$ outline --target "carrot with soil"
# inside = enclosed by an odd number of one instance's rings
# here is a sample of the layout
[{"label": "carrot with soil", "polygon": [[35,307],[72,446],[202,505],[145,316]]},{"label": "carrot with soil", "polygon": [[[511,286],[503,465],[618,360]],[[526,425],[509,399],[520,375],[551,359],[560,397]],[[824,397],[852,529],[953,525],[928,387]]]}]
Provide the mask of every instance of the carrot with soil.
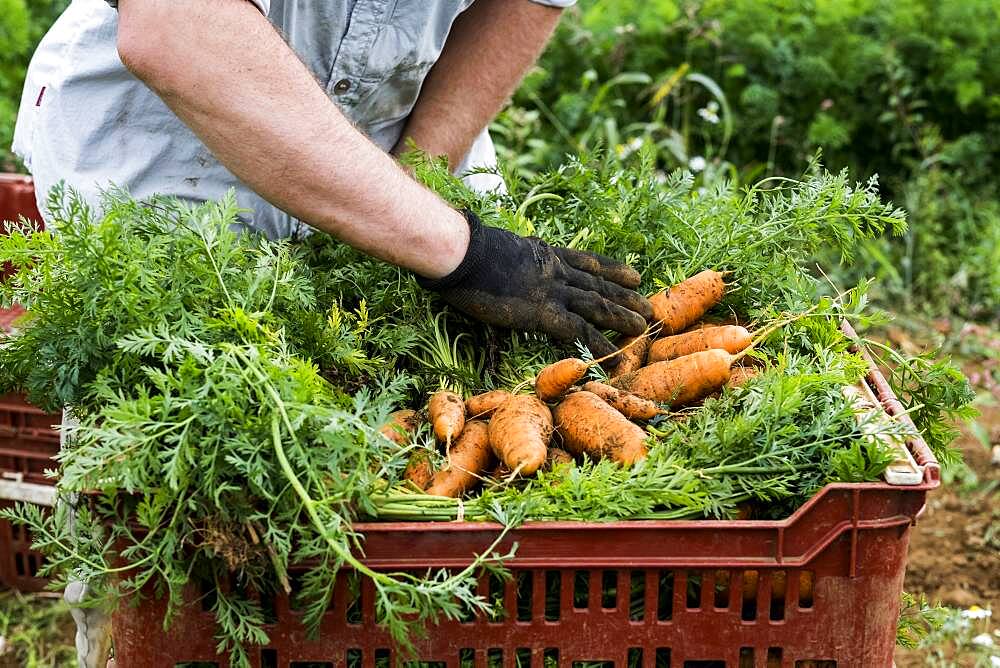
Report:
[{"label": "carrot with soil", "polygon": [[555,408],[554,415],[558,432],[562,437],[563,443],[568,451],[579,456],[586,455],[592,459],[609,459],[628,465],[645,458],[648,452],[645,443],[647,433],[592,392],[581,391],[570,394]]},{"label": "carrot with soil", "polygon": [[548,444],[553,430],[553,422],[551,410],[536,397],[528,395],[517,395],[497,409],[489,424],[489,441],[494,453],[514,474],[521,473],[525,475],[533,474],[544,464],[547,453]]},{"label": "carrot with soil", "polygon": [[544,465],[543,470],[548,472],[553,470],[559,466],[566,464],[573,464],[575,461],[572,455],[563,449],[556,447],[549,447]]},{"label": "carrot with soil", "polygon": [[427,494],[459,498],[479,482],[483,473],[495,466],[496,459],[489,446],[488,427],[486,423],[478,420],[469,420],[449,452],[449,463],[448,467],[435,473],[426,490]]},{"label": "carrot with soil", "polygon": [[723,273],[707,270],[699,273],[678,284],[656,294],[648,299],[653,306],[654,322],[662,323],[662,332],[669,335],[681,332],[697,322],[708,310],[721,301],[725,290]]},{"label": "carrot with soil", "polygon": [[454,439],[461,433],[465,424],[465,404],[461,397],[456,393],[446,390],[439,390],[432,395],[428,404],[428,416],[433,428],[436,439],[449,447]]},{"label": "carrot with soil", "polygon": [[400,446],[406,445],[419,426],[421,421],[421,416],[417,411],[409,409],[402,409],[394,412],[390,414],[388,422],[379,429],[379,432],[388,439]]},{"label": "carrot with soil", "polygon": [[420,490],[425,490],[432,478],[435,472],[435,467],[432,458],[431,453],[421,447],[412,453],[409,459],[403,475],[403,479],[411,483]]},{"label": "carrot with soil", "polygon": [[582,390],[593,393],[631,420],[649,420],[663,412],[656,403],[599,381],[590,381],[582,386]]},{"label": "carrot with soil", "polygon": [[644,337],[648,337],[649,329],[645,333],[632,339],[625,348],[598,359],[588,362],[578,358],[567,358],[546,366],[537,374],[534,386],[536,395],[544,402],[554,402],[564,395],[576,384],[584,378],[589,368],[619,355],[628,348],[635,346],[641,346]]},{"label": "carrot with soil", "polygon": [[509,391],[503,390],[494,390],[488,392],[473,396],[465,401],[465,410],[469,418],[488,418],[504,403],[510,399],[512,395]]},{"label": "carrot with soil", "polygon": [[613,379],[611,385],[649,400],[666,404],[670,406],[681,406],[703,398],[722,387],[729,381],[734,356],[723,350],[709,350],[670,360],[653,363],[631,374]]},{"label": "carrot with soil", "polygon": [[733,366],[776,330],[813,312],[814,307],[791,318],[778,321],[760,331],[751,344],[735,355],[720,349],[701,351],[673,359],[653,363],[631,374],[614,378],[609,382],[612,386],[651,400],[673,406],[680,406],[702,399],[725,386],[731,379]]},{"label": "carrot with soil", "polygon": [[619,353],[618,364],[614,370],[614,375],[623,375],[637,370],[646,364],[646,360],[651,344],[651,339],[649,334],[645,333],[636,337],[627,337],[621,341],[619,348]]},{"label": "carrot with soil", "polygon": [[744,366],[736,366],[731,369],[729,382],[727,384],[728,387],[740,387],[761,374],[760,370],[754,367]]},{"label": "carrot with soil", "polygon": [[715,349],[725,350],[731,354],[735,354],[750,346],[753,338],[750,332],[742,326],[728,325],[700,327],[690,331],[661,338],[651,344],[648,356],[648,363],[673,359],[697,352]]}]

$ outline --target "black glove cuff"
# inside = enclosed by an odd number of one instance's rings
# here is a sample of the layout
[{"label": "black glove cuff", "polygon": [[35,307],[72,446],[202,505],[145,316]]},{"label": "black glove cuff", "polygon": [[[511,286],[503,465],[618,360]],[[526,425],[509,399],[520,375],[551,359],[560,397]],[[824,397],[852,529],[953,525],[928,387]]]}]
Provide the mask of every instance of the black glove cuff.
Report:
[{"label": "black glove cuff", "polygon": [[469,277],[478,273],[483,264],[489,257],[488,246],[489,230],[472,211],[466,209],[462,211],[469,226],[470,234],[470,240],[465,256],[457,268],[447,275],[438,279],[429,279],[417,276],[418,283],[423,289],[439,292],[467,282]]}]

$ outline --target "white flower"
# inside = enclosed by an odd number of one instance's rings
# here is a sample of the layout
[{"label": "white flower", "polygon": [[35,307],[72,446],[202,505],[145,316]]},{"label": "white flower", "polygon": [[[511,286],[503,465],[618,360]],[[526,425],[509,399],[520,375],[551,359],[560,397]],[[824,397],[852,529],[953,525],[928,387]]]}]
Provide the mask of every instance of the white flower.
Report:
[{"label": "white flower", "polygon": [[643,146],[643,139],[640,137],[631,138],[626,144],[620,144],[615,147],[616,153],[620,158],[625,158],[637,151]]},{"label": "white flower", "polygon": [[700,108],[697,112],[700,117],[707,122],[713,124],[718,124],[720,120],[716,109],[711,108],[714,103],[710,103],[708,107]]},{"label": "white flower", "polygon": [[689,161],[688,166],[690,170],[694,172],[698,172],[702,171],[707,167],[707,163],[704,157],[700,156],[693,156]]},{"label": "white flower", "polygon": [[987,632],[979,635],[972,638],[971,642],[974,644],[986,647],[991,647],[995,644],[991,636]]},{"label": "white flower", "polygon": [[1000,668],[1000,657],[996,656],[992,656],[990,657],[991,665],[993,668]]},{"label": "white flower", "polygon": [[4,636],[0,635],[0,656],[6,654],[7,648],[7,644],[6,640]]},{"label": "white flower", "polygon": [[969,609],[961,611],[961,617],[968,619],[986,619],[992,616],[992,610],[982,608],[976,605],[972,605]]}]

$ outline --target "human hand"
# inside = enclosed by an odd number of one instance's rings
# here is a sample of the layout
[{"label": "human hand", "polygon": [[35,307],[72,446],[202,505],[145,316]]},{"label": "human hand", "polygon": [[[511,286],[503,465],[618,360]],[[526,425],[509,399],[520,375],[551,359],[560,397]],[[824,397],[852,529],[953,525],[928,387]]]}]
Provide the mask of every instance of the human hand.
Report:
[{"label": "human hand", "polygon": [[470,228],[470,243],[463,262],[450,274],[438,280],[420,279],[421,286],[439,293],[447,303],[476,319],[489,324],[526,331],[541,331],[560,341],[581,340],[596,358],[614,353],[618,349],[601,334],[600,329],[608,329],[632,336],[643,333],[652,314],[652,308],[648,301],[633,290],[641,282],[638,272],[612,259],[595,254],[563,248],[552,247],[536,237],[522,237],[502,229],[483,225],[473,213],[465,212]]}]

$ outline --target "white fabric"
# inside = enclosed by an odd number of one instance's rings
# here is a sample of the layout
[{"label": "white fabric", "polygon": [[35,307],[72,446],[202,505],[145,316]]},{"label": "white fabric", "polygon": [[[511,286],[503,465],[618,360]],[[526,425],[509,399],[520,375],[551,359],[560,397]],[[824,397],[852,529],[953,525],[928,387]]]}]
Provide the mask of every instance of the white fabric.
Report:
[{"label": "white fabric", "polygon": [[[117,11],[102,0],[74,0],[40,43],[29,67],[15,134],[14,149],[34,175],[40,199],[61,180],[96,202],[100,190],[112,184],[124,186],[137,198],[161,193],[199,201],[217,199],[233,188],[255,227],[275,238],[306,231],[297,221],[276,209],[237,180],[151,90],[130,74],[121,63],[116,47]],[[455,18],[472,4],[472,0],[360,0],[346,1],[256,0],[346,116],[385,151],[394,146],[418,97],[424,79],[440,55]],[[495,166],[496,158],[488,133],[483,132],[459,169]],[[475,187],[490,189],[503,186],[499,179],[481,175],[470,178]],[[573,0],[533,0],[549,6],[567,6]]]}]

